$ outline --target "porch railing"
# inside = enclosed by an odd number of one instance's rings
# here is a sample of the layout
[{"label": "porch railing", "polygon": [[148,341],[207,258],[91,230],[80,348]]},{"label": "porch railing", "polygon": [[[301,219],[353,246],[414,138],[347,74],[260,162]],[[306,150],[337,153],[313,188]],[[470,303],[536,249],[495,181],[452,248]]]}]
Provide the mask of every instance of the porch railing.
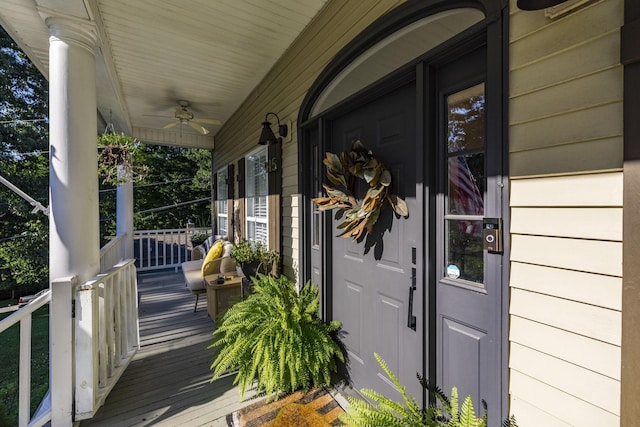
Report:
[{"label": "porch railing", "polygon": [[127,234],[125,233],[111,239],[107,244],[100,249],[100,272],[103,273],[109,270],[119,262],[125,259],[125,247]]},{"label": "porch railing", "polygon": [[75,291],[75,381],[75,421],[91,418],[100,407],[132,359],[139,347],[137,286],[135,260],[131,259],[117,264],[110,270],[79,286]]},{"label": "porch railing", "polygon": [[26,306],[18,310],[0,322],[0,335],[12,326],[19,323],[20,333],[19,356],[19,363],[18,418],[18,426],[25,426],[38,427],[45,424],[51,420],[51,410],[50,395],[48,392],[33,417],[31,417],[30,409],[31,395],[31,349],[32,321],[33,313],[41,307],[47,304],[51,299],[51,292],[49,291],[41,295]]},{"label": "porch railing", "polygon": [[196,228],[191,229],[143,230],[134,232],[134,253],[137,260],[137,265],[138,271],[146,271],[160,269],[173,268],[177,271],[182,263],[191,259],[191,254],[190,250],[191,246],[190,238],[193,233],[203,233],[210,232],[211,228]]}]

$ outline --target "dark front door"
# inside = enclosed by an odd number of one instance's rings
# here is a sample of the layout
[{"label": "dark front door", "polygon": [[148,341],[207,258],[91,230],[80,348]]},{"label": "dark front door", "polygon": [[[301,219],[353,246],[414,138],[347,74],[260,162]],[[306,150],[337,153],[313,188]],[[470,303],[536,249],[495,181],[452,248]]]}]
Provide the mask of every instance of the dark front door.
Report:
[{"label": "dark front door", "polygon": [[[484,227],[499,227],[503,213],[503,154],[499,97],[495,97],[495,80],[487,79],[487,49],[481,46],[471,50],[467,47],[455,60],[416,64],[416,74],[421,76],[419,86],[413,81],[384,92],[374,88],[366,94],[367,102],[355,100],[326,115],[318,135],[312,131],[311,141],[325,142],[326,150],[337,154],[358,139],[391,169],[393,191],[407,201],[409,218],[396,218],[388,208],[381,217],[371,238],[360,242],[338,237],[340,220],[329,213],[323,230],[314,210],[313,236],[326,235],[325,244],[317,244],[317,256],[311,258],[313,271],[326,271],[326,277],[316,275],[324,284],[329,308],[325,315],[343,322],[353,384],[356,389],[369,388],[399,400],[399,395],[373,358],[374,351],[379,353],[411,394],[420,400],[424,393],[416,379],[416,373],[424,374],[448,394],[454,385],[462,398],[471,395],[478,411],[482,408],[481,401],[485,400],[489,406],[490,425],[499,425],[503,412],[505,359],[503,349],[503,256],[493,241],[491,251],[484,249]],[[319,148],[314,144],[314,164],[320,164]],[[318,172],[314,181],[317,192],[323,177]],[[497,232],[498,238],[504,238],[505,232]]]},{"label": "dark front door", "polygon": [[[502,298],[503,290],[502,266],[503,258],[499,251],[484,250],[483,228],[494,227],[488,223],[500,224],[502,215],[502,148],[500,126],[492,126],[498,119],[494,110],[495,100],[486,95],[491,82],[486,79],[486,48],[480,48],[455,61],[434,69],[435,77],[435,89],[432,97],[436,120],[436,242],[435,296],[436,300],[435,338],[437,383],[448,393],[454,385],[458,388],[462,399],[470,393],[477,409],[481,410],[481,399],[488,404],[491,425],[500,425],[502,386]],[[492,250],[505,233],[497,233],[490,243]]]},{"label": "dark front door", "polygon": [[[416,83],[410,83],[366,103],[352,108],[327,123],[327,150],[337,154],[349,147],[352,141],[358,140],[391,170],[393,192],[406,200],[409,210],[409,218],[396,218],[389,207],[385,208],[372,234],[365,241],[357,243],[352,240],[338,237],[339,231],[336,227],[342,221],[333,219],[329,227],[332,298],[333,318],[340,320],[346,333],[345,342],[349,351],[351,377],[355,388],[370,388],[394,398],[401,398],[394,387],[375,361],[374,352],[379,353],[415,397],[422,400],[422,391],[416,379],[416,372],[423,373],[423,302],[424,294],[422,286],[423,264],[417,261],[422,258],[423,212],[422,192],[420,150],[416,142]],[[414,291],[409,291],[414,282],[418,284]],[[412,323],[409,319],[416,315],[417,322]],[[364,185],[359,193],[364,195]]]}]

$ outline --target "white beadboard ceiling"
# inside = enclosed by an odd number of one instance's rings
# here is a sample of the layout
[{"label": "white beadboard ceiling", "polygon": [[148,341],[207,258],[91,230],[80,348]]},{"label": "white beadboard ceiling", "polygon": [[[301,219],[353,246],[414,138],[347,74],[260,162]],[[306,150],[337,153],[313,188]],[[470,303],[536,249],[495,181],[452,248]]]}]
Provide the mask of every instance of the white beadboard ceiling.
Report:
[{"label": "white beadboard ceiling", "polygon": [[204,138],[189,126],[179,125],[167,130],[160,129],[172,120],[179,100],[188,100],[195,117],[217,119],[224,123],[262,79],[274,64],[319,11],[328,0],[40,0],[1,0],[0,5],[0,23],[33,60],[44,75],[48,76],[48,31],[44,21],[47,16],[60,15],[94,21],[100,42],[97,54],[98,110],[103,119],[114,123],[118,129],[137,135],[147,141],[213,149],[213,137],[221,125],[203,124],[212,132]]}]

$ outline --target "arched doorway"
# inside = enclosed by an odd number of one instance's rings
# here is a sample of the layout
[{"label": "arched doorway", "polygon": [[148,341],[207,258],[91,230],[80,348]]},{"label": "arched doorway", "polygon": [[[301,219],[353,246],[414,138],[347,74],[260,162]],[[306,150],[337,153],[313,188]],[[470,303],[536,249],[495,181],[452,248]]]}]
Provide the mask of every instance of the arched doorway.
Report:
[{"label": "arched doorway", "polygon": [[[350,369],[355,388],[371,388],[390,396],[399,396],[372,356],[378,352],[412,394],[427,399],[414,376],[418,372],[448,391],[455,385],[463,396],[470,393],[477,404],[482,399],[488,401],[491,425],[498,424],[506,411],[506,280],[508,267],[504,253],[509,247],[483,249],[485,227],[503,226],[507,210],[504,191],[507,173],[503,109],[505,73],[504,24],[507,2],[429,1],[403,5],[361,34],[325,70],[307,96],[300,113],[301,143],[299,148],[300,164],[313,173],[303,178],[303,277],[321,285],[323,296],[323,317],[343,321],[350,361]],[[348,148],[353,140],[358,140],[391,170],[393,191],[406,200],[410,217],[397,219],[387,208],[369,237],[360,242],[338,237],[338,218],[318,211],[310,200],[323,192],[322,183],[326,181],[322,160],[326,151],[338,153]]]}]

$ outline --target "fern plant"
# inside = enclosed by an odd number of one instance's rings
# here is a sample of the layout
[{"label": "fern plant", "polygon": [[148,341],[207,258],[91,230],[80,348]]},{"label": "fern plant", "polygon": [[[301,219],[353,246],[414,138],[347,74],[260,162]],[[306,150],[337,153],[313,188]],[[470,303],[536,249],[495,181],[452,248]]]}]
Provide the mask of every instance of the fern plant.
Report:
[{"label": "fern plant", "polygon": [[[460,408],[457,388],[453,386],[450,400],[437,386],[433,386],[421,376],[417,375],[421,385],[433,393],[438,402],[423,409],[412,395],[408,395],[405,388],[391,371],[386,363],[378,354],[373,354],[380,366],[396,387],[404,400],[404,404],[394,401],[379,393],[369,389],[360,390],[362,394],[375,403],[375,405],[366,401],[347,396],[350,406],[345,414],[339,418],[349,426],[362,426],[373,427],[377,426],[402,427],[408,426],[423,427],[487,427],[487,414],[486,405],[483,400],[484,415],[480,417],[476,416],[471,396],[466,396]],[[504,421],[504,427],[518,427],[513,416]]]},{"label": "fern plant", "polygon": [[259,274],[253,279],[255,292],[246,299],[235,304],[223,315],[220,325],[214,333],[214,341],[209,347],[219,350],[211,366],[214,381],[226,372],[238,370],[233,384],[238,384],[242,399],[247,388],[257,379],[257,389],[271,397],[280,393],[330,384],[332,372],[337,372],[337,360],[344,362],[344,356],[334,337],[341,327],[340,322],[323,323],[318,317],[319,303],[319,292],[317,287],[308,282],[298,294],[294,283],[284,276],[276,278]]}]

